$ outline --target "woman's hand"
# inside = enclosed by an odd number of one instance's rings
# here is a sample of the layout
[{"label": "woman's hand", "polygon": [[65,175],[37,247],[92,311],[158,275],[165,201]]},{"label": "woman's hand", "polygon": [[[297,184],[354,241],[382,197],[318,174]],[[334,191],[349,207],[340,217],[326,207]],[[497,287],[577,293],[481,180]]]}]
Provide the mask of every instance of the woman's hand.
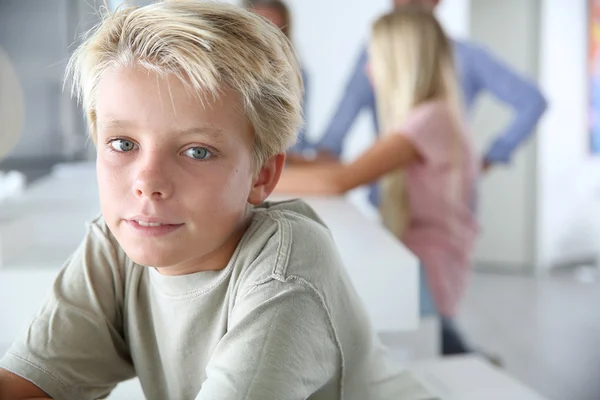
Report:
[{"label": "woman's hand", "polygon": [[344,165],[334,162],[330,162],[323,164],[318,164],[314,163],[310,164],[286,166],[283,171],[276,187],[273,193],[300,195],[341,195],[346,191],[343,180]]},{"label": "woman's hand", "polygon": [[319,150],[312,152],[292,153],[288,153],[286,157],[286,163],[289,165],[308,165],[330,163],[335,163],[339,162],[338,157],[332,153],[326,150]]}]

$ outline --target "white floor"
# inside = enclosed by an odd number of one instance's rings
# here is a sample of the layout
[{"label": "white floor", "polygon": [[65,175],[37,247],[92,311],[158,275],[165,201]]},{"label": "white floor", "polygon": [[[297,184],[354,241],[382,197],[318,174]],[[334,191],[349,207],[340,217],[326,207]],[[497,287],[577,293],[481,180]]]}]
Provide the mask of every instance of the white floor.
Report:
[{"label": "white floor", "polygon": [[541,394],[553,400],[600,400],[600,282],[585,284],[574,279],[572,271],[549,277],[528,277],[478,273],[474,276],[459,319],[464,332],[473,344],[502,357],[507,372]]}]

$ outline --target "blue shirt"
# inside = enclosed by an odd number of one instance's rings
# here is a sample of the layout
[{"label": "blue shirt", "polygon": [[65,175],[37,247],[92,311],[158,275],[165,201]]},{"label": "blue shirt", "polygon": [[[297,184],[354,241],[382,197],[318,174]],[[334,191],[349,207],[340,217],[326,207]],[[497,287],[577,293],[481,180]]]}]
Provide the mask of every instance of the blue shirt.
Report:
[{"label": "blue shirt", "polygon": [[308,75],[305,68],[301,67],[301,71],[300,71],[303,83],[303,93],[302,106],[303,118],[304,122],[302,126],[297,135],[297,140],[296,144],[291,147],[288,151],[291,152],[301,152],[311,148],[310,144],[306,137],[308,122],[307,104],[309,83],[308,80]]},{"label": "blue shirt", "polygon": [[[534,82],[514,71],[483,48],[465,41],[454,41],[454,55],[467,113],[471,111],[478,95],[484,91],[488,91],[498,99],[507,104],[514,110],[515,115],[511,123],[498,133],[485,155],[486,160],[493,163],[508,163],[516,148],[530,136],[547,106],[547,102]],[[328,150],[339,156],[342,151],[343,142],[356,118],[363,109],[368,109],[371,113],[375,129],[378,134],[375,105],[375,97],[369,79],[366,74],[367,52],[366,47],[361,53],[360,57],[346,86],[344,96],[324,135],[314,147]]]}]

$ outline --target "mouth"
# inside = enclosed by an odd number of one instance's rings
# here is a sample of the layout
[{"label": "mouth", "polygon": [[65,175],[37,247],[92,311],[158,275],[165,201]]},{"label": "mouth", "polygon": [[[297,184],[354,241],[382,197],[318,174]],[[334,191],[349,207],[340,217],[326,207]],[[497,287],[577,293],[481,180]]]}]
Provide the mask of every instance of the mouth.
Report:
[{"label": "mouth", "polygon": [[176,225],[174,224],[166,224],[154,222],[148,222],[140,220],[134,220],[131,222],[134,222],[140,225],[140,226],[149,227],[156,227],[168,225]]},{"label": "mouth", "polygon": [[157,237],[169,235],[185,225],[182,223],[171,223],[155,219],[136,217],[129,219],[125,219],[124,221],[132,230],[136,234],[145,237]]}]

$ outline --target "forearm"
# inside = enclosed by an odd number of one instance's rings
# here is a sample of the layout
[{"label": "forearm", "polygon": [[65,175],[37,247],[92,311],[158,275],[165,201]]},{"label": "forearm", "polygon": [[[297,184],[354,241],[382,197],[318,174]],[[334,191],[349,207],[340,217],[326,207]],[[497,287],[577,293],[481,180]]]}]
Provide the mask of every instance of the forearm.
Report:
[{"label": "forearm", "polygon": [[338,163],[329,163],[331,164],[315,165],[291,166],[286,168],[283,173],[275,190],[276,193],[292,194],[299,195],[340,195],[345,191],[342,179],[343,175],[343,165]]},{"label": "forearm", "polygon": [[17,375],[2,368],[0,368],[0,400],[17,400],[40,399],[51,399],[48,395],[33,383]]},{"label": "forearm", "polygon": [[375,182],[388,173],[423,160],[422,156],[411,140],[401,134],[390,134],[381,138],[356,160],[348,164],[335,163],[289,167],[284,170],[275,191],[279,193],[303,195],[340,195],[357,187]]},{"label": "forearm", "polygon": [[547,108],[547,103],[545,99],[539,91],[536,90],[527,97],[530,99],[520,106],[514,108],[516,114],[513,120],[507,128],[498,135],[486,153],[485,160],[491,163],[508,163],[516,149],[531,136],[535,128],[541,117]]}]

